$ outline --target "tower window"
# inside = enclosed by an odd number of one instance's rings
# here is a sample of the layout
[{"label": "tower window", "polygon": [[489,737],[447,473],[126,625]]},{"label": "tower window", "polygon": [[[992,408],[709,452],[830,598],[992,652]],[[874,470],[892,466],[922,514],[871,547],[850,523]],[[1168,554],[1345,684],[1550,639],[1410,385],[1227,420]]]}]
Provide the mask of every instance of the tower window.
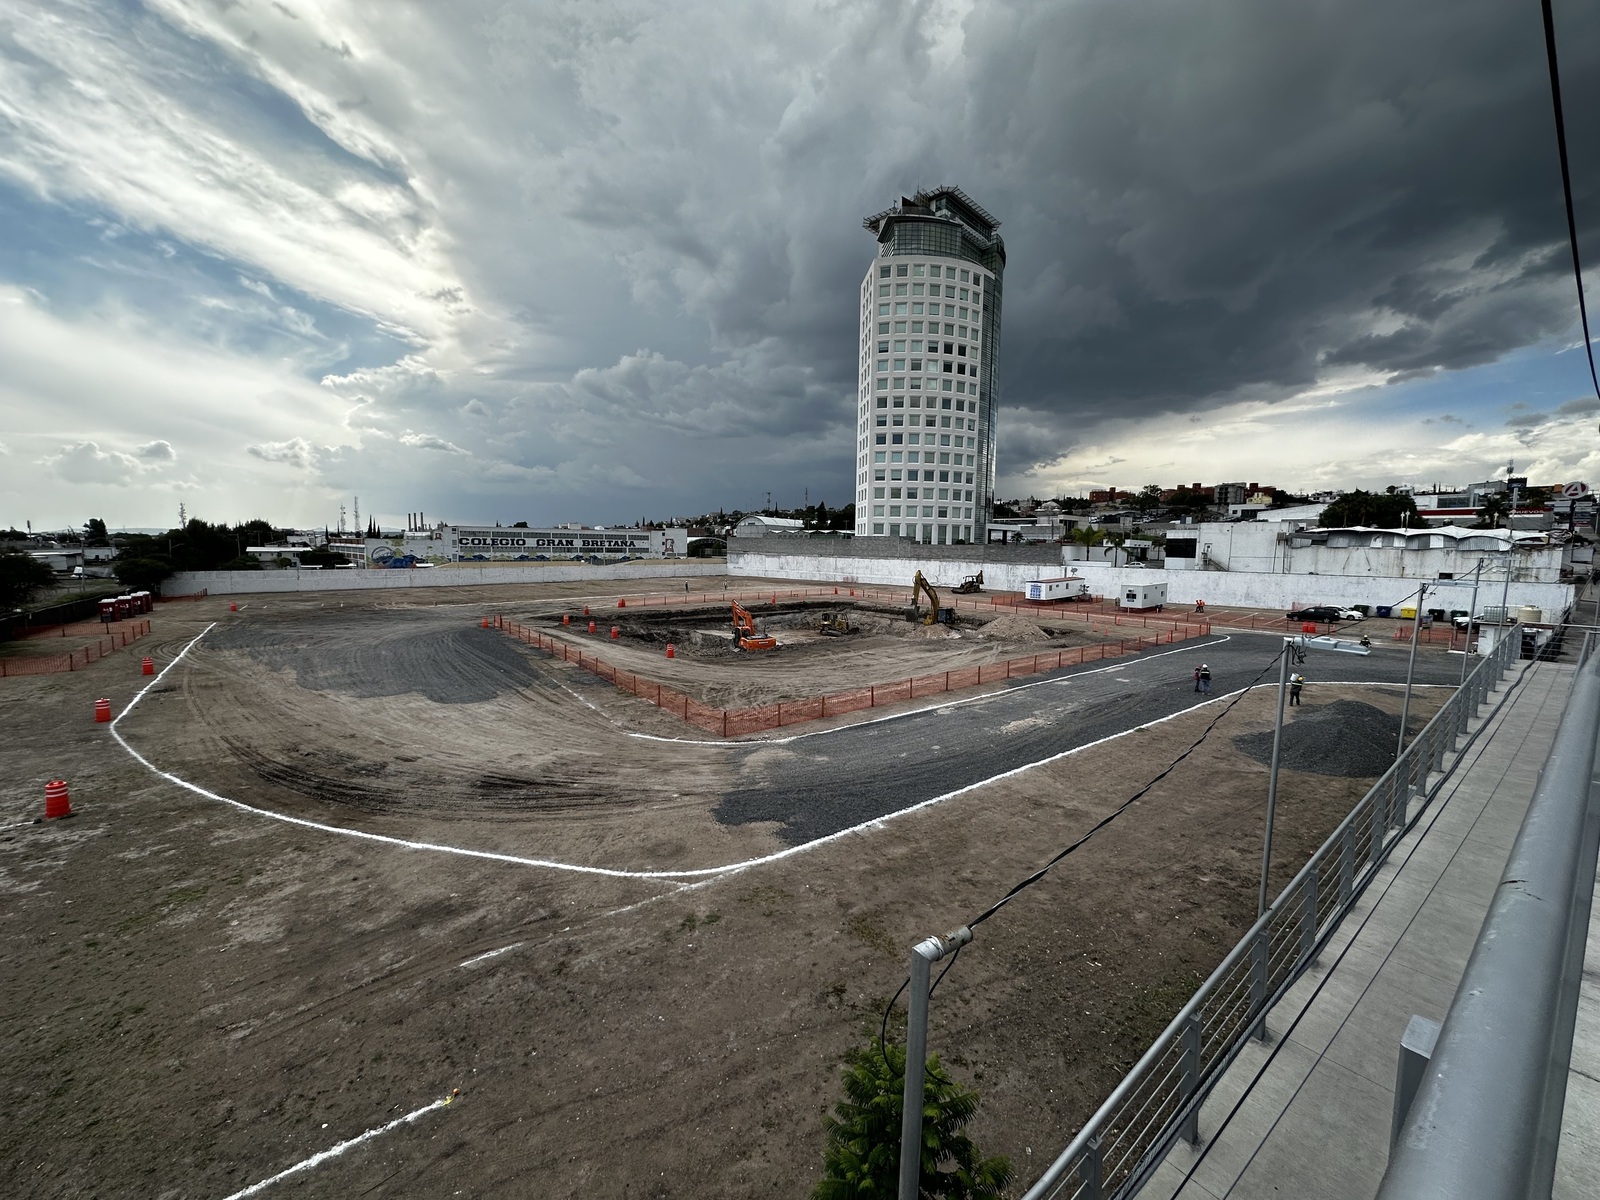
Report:
[{"label": "tower window", "polygon": [[906,277],[908,274],[908,264],[898,264],[896,268],[896,275],[899,277]]}]

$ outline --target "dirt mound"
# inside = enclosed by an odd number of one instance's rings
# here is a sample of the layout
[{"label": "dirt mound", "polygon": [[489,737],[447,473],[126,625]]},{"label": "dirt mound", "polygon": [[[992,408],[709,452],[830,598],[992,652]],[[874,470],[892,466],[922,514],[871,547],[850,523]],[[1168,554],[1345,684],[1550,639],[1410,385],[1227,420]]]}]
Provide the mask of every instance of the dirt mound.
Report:
[{"label": "dirt mound", "polygon": [[[1342,700],[1327,704],[1301,708],[1283,729],[1280,764],[1285,769],[1326,776],[1361,778],[1381,776],[1393,762],[1399,731],[1399,717],[1360,701]],[[1259,762],[1270,765],[1274,732],[1267,730],[1235,737],[1234,747]]]},{"label": "dirt mound", "polygon": [[982,636],[994,639],[1019,642],[1048,640],[1049,635],[1037,625],[1018,615],[1009,614],[990,621],[982,630]]},{"label": "dirt mound", "polygon": [[961,635],[947,626],[940,624],[926,626],[918,624],[913,626],[908,636],[930,640],[943,640],[957,638]]}]

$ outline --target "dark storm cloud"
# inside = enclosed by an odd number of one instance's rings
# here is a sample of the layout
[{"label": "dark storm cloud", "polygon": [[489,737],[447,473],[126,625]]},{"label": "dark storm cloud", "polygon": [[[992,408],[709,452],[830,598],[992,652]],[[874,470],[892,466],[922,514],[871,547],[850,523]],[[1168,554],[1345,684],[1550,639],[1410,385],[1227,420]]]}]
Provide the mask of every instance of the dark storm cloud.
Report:
[{"label": "dark storm cloud", "polygon": [[[860,220],[920,186],[955,183],[1002,220],[1008,251],[1001,350],[1001,476],[1014,479],[1088,452],[1115,466],[1109,423],[1148,417],[1150,430],[1203,432],[1232,400],[1276,401],[1337,374],[1398,379],[1484,364],[1569,329],[1574,315],[1538,10],[1502,1],[1034,0],[800,3],[464,0],[393,22],[359,0],[263,5],[157,0],[131,10],[63,0],[47,21],[25,7],[0,20],[17,62],[0,76],[0,108],[28,117],[0,132],[0,208],[29,222],[14,246],[59,245],[51,267],[0,251],[0,281],[35,286],[67,318],[108,309],[140,312],[198,344],[299,376],[294,405],[230,403],[236,461],[393,498],[392,512],[460,504],[458,515],[540,517],[547,499],[567,519],[604,520],[746,502],[767,491],[844,498],[851,480],[859,282],[876,249]],[[1591,260],[1600,257],[1600,9],[1563,0],[1557,6],[1578,210]],[[75,238],[77,206],[133,233]],[[172,441],[177,462],[210,462],[200,444]],[[59,401],[38,392],[41,428]],[[74,69],[112,86],[72,87]],[[105,474],[128,465],[82,452]],[[116,446],[169,437],[150,427]],[[1460,415],[1494,425],[1509,409]]]}]

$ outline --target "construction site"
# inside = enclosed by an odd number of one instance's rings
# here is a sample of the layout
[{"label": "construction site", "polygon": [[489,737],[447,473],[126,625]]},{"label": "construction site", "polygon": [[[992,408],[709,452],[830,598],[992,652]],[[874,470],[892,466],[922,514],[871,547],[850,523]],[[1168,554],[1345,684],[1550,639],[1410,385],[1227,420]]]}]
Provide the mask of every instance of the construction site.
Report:
[{"label": "construction site", "polygon": [[[0,1141],[14,1195],[288,1195],[807,1196],[821,1172],[824,1112],[837,1100],[843,1057],[875,1038],[915,941],[964,922],[1114,811],[1122,815],[982,929],[933,998],[928,1047],[983,1098],[972,1136],[1015,1165],[1020,1196],[1255,921],[1280,633],[1243,627],[1244,614],[1124,613],[1099,601],[1032,605],[1014,593],[673,578],[176,600],[159,604],[136,640],[71,669],[0,680],[7,738],[0,808],[7,1034],[0,1057],[13,1112]],[[1269,884],[1283,888],[1389,765],[1403,710],[1418,731],[1454,692],[1463,663],[1444,646],[1419,646],[1408,699],[1409,644],[1389,643],[1386,625],[1371,654],[1318,659],[1286,727]],[[71,819],[41,819],[46,783],[70,787]]]}]

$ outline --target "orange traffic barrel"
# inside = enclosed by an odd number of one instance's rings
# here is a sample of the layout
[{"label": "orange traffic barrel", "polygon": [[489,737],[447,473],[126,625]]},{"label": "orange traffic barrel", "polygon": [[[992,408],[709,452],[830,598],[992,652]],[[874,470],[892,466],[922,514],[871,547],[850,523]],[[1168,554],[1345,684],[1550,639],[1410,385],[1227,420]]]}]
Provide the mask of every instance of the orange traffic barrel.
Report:
[{"label": "orange traffic barrel", "polygon": [[143,675],[149,676],[155,674],[154,667],[153,658],[149,656],[145,656],[142,660],[141,665],[141,671]]},{"label": "orange traffic barrel", "polygon": [[565,626],[570,625],[570,616],[567,614],[563,614],[562,620],[562,624]]},{"label": "orange traffic barrel", "polygon": [[619,638],[619,628],[615,626],[612,626],[610,632],[610,636],[613,641]]},{"label": "orange traffic barrel", "polygon": [[586,616],[590,616],[590,607],[587,605],[583,605],[582,615]]},{"label": "orange traffic barrel", "polygon": [[1301,630],[1303,633],[1314,634],[1317,630],[1317,626],[1311,622],[1306,622],[1301,624]]},{"label": "orange traffic barrel", "polygon": [[588,633],[593,634],[596,632],[596,621],[590,620],[588,624]]},{"label": "orange traffic barrel", "polygon": [[68,786],[64,780],[51,780],[45,786],[45,811],[44,815],[47,820],[75,816],[71,806]]},{"label": "orange traffic barrel", "polygon": [[665,656],[669,659],[675,658],[675,644],[669,642],[666,647]]},{"label": "orange traffic barrel", "polygon": [[776,603],[776,594],[772,594],[769,604],[773,605],[777,604]]},{"label": "orange traffic barrel", "polygon": [[237,602],[230,602],[229,609],[230,612],[238,612],[238,607]]},{"label": "orange traffic barrel", "polygon": [[619,608],[626,608],[626,598],[619,598],[617,606]]},{"label": "orange traffic barrel", "polygon": [[112,720],[110,698],[101,698],[96,700],[94,710],[94,718],[96,723],[106,723]]},{"label": "orange traffic barrel", "polygon": [[481,623],[480,627],[486,629],[490,627],[490,619],[486,616],[481,619]]}]

